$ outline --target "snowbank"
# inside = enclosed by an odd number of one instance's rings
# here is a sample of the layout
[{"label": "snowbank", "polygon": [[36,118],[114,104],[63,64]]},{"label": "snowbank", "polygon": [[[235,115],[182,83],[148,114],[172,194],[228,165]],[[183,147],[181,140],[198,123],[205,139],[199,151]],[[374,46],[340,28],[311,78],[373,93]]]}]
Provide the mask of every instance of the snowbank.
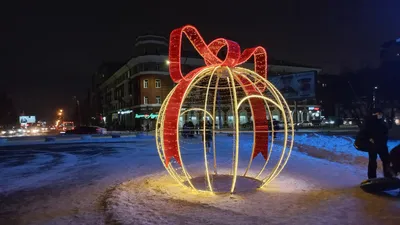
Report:
[{"label": "snowbank", "polygon": [[[309,134],[299,134],[295,136],[295,150],[305,153],[313,157],[318,158],[325,159],[330,161],[343,163],[362,166],[366,166],[368,162],[368,155],[366,152],[362,152],[355,149],[353,145],[354,141],[354,138],[350,136],[321,135],[316,133],[311,133]],[[389,151],[396,146],[400,144],[400,140],[389,140],[388,145]],[[277,140],[283,140],[280,136]]]}]

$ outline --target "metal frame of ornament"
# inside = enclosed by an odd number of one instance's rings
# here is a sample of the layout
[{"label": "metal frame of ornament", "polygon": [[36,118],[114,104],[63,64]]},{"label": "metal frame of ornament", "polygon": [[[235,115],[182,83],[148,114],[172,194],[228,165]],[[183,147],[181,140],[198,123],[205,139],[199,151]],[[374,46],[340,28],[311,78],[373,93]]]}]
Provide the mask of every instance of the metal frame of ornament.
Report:
[{"label": "metal frame of ornament", "polygon": [[[210,90],[216,91],[222,87],[218,87],[219,79],[227,79],[228,88],[232,89],[231,99],[233,103],[234,125],[234,132],[235,138],[232,171],[232,184],[229,193],[234,193],[238,176],[255,179],[261,182],[260,189],[276,178],[285,166],[290,156],[294,140],[293,119],[288,105],[280,92],[267,79],[267,54],[264,48],[258,47],[246,49],[241,53],[239,45],[235,42],[221,38],[216,39],[207,45],[204,41],[195,27],[188,25],[171,31],[169,50],[169,59],[170,75],[173,81],[177,84],[165,99],[159,111],[156,126],[156,142],[160,159],[167,171],[176,182],[197,191],[204,191],[196,189],[191,181],[192,177],[188,172],[182,160],[179,142],[179,117],[185,113],[192,111],[204,111],[213,121],[216,115],[216,94],[214,94],[212,112],[207,111],[207,100],[204,104],[204,108],[190,108],[182,111],[183,102],[192,88],[200,81],[209,78],[208,84],[205,88],[205,100],[209,97]],[[238,110],[245,101],[249,102],[252,116],[254,133],[252,154],[247,167],[243,175],[238,175],[239,149],[239,139],[240,131]],[[269,104],[281,111],[284,125],[284,139],[280,156],[277,163],[265,178],[260,178],[269,161],[274,143],[274,139],[268,147],[268,126],[267,115],[272,116]],[[181,43],[184,33],[194,47],[205,60],[206,66],[199,67],[183,77],[181,70]],[[205,142],[203,142],[205,173],[208,191],[214,193],[214,189],[211,179],[212,174],[219,175],[216,160],[215,125],[214,121],[212,126],[213,144],[213,173],[209,169]],[[253,160],[259,153],[264,157],[265,163],[256,176],[248,176]],[[244,63],[254,55],[255,60],[255,72],[238,66]],[[237,96],[235,83],[244,90],[246,97],[238,100]],[[219,59],[217,55],[221,48],[227,46],[227,54],[224,60]],[[226,70],[228,74],[224,77],[217,75],[216,70]],[[180,167],[181,175],[171,162],[172,157]],[[274,99],[267,97],[262,94],[268,89]],[[213,78],[217,79],[215,86],[210,86]],[[207,130],[203,129],[203,139]],[[206,124],[206,120],[203,120],[203,128]],[[289,132],[292,138],[288,140]],[[275,132],[272,125],[272,132]]]}]

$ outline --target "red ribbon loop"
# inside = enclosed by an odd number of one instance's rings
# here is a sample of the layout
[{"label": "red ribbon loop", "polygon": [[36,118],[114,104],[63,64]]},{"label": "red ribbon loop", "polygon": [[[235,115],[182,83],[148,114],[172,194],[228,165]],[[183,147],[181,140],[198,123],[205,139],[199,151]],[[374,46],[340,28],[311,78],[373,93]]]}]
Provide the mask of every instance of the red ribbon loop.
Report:
[{"label": "red ribbon loop", "polygon": [[[204,58],[206,65],[210,66],[213,65],[219,65],[223,66],[234,67],[244,63],[254,55],[255,61],[255,72],[266,78],[267,76],[267,53],[263,47],[258,47],[246,49],[241,53],[239,44],[233,41],[221,38],[216,39],[207,45],[196,28],[190,25],[186,25],[171,32],[169,49],[170,75],[173,81],[177,83],[184,78],[181,68],[181,49],[183,33],[185,35],[199,54]],[[219,59],[217,55],[220,50],[226,46],[227,48],[227,54],[224,60]]]}]

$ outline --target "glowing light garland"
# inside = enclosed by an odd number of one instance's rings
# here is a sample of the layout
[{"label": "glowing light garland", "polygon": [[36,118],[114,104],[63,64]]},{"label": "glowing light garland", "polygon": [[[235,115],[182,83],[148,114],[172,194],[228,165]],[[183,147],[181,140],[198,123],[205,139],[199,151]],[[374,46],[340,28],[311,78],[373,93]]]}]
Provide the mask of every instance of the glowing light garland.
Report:
[{"label": "glowing light garland", "polygon": [[[267,54],[264,48],[258,47],[247,49],[241,52],[239,45],[235,42],[221,38],[216,39],[207,45],[195,27],[189,25],[171,31],[169,50],[169,65],[171,78],[177,84],[164,101],[158,114],[156,130],[156,139],[159,156],[166,170],[180,184],[197,190],[192,182],[192,178],[186,169],[182,159],[179,141],[179,119],[183,114],[193,111],[203,112],[203,127],[202,132],[203,140],[206,139],[206,119],[208,115],[212,121],[212,142],[214,175],[217,175],[215,128],[217,90],[229,90],[234,122],[234,140],[232,172],[232,184],[229,192],[234,193],[238,174],[240,125],[239,120],[239,110],[242,105],[248,103],[253,120],[253,148],[249,162],[243,176],[256,179],[261,182],[260,188],[273,180],[282,170],[288,161],[293,145],[294,132],[293,127],[293,120],[287,103],[281,94],[267,79]],[[270,104],[281,112],[284,125],[284,140],[281,153],[278,162],[267,177],[259,179],[265,169],[270,157],[274,141],[272,137],[270,148],[268,148],[269,131],[267,117],[272,118]],[[185,35],[200,55],[204,58],[206,66],[198,68],[183,76],[181,69],[181,48],[183,35]],[[184,102],[193,88],[205,88],[204,105],[183,110]],[[248,175],[253,159],[261,153],[266,162],[254,178]],[[214,191],[212,179],[208,164],[206,142],[204,140],[203,149],[206,181],[210,192]],[[255,72],[237,66],[243,64],[253,56],[255,60]],[[223,47],[227,47],[227,55],[223,61],[216,56]],[[208,112],[208,98],[212,99],[212,108]],[[245,96],[240,98],[238,92],[242,91]],[[267,90],[271,97],[264,94]],[[288,140],[289,132],[292,138]],[[178,172],[176,165],[182,171]]]}]

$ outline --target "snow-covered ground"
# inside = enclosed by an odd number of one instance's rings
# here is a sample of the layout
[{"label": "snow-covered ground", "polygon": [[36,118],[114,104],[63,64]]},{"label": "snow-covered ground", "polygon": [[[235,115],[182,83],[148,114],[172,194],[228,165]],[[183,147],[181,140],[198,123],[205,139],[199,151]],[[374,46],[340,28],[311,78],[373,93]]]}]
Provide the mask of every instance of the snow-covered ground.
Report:
[{"label": "snow-covered ground", "polygon": [[[101,143],[24,147],[20,149],[0,150],[0,224],[400,224],[400,197],[396,197],[397,192],[387,193],[379,196],[365,193],[359,189],[358,185],[366,176],[366,154],[356,151],[352,146],[352,138],[344,136],[326,136],[311,133],[296,135],[294,151],[285,169],[271,184],[260,190],[232,195],[212,195],[205,193],[195,193],[176,184],[165,172],[157,154],[154,139],[145,139],[124,143]],[[204,165],[201,159],[200,143],[199,138],[194,140],[184,140],[182,156],[190,172],[194,174],[203,170]],[[217,161],[219,168],[231,168],[232,138],[220,134],[217,138]],[[246,168],[249,156],[250,158],[252,135],[243,135],[240,140],[240,169]],[[263,162],[262,157],[257,157],[251,171],[253,175]],[[277,151],[271,154],[271,166],[278,158]],[[283,142],[278,136],[275,147],[279,147]],[[390,149],[400,142],[389,142]]]}]

